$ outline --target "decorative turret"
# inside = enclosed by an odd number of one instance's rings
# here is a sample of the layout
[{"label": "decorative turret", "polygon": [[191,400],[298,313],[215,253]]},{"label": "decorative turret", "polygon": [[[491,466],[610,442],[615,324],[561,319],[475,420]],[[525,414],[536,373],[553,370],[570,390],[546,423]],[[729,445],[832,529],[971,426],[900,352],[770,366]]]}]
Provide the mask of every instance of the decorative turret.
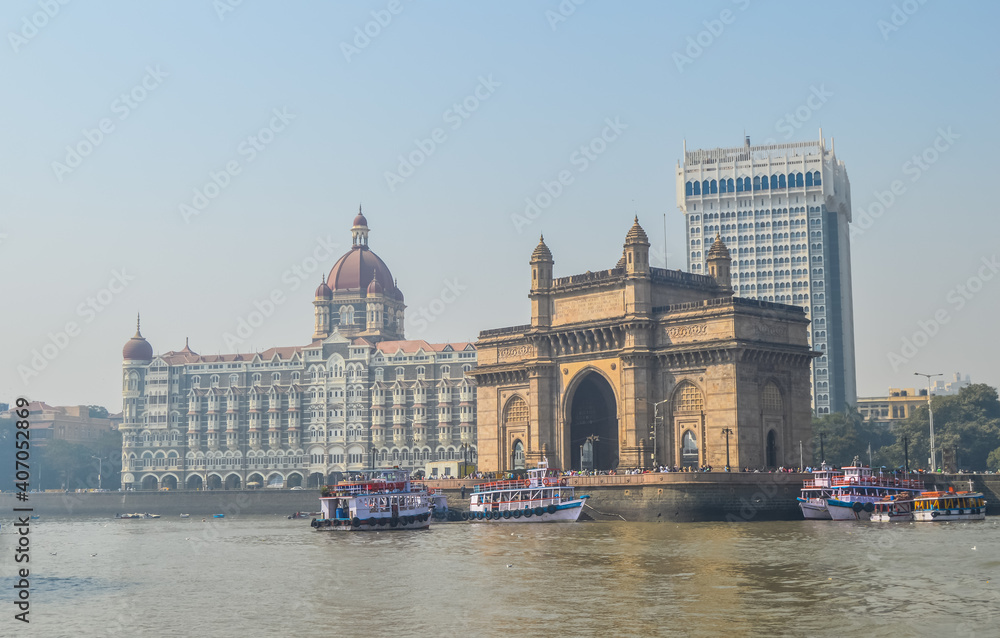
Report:
[{"label": "decorative turret", "polygon": [[532,279],[529,297],[532,301],[532,326],[551,326],[552,302],[550,295],[553,278],[553,259],[552,254],[544,241],[544,237],[540,236],[540,241],[532,253],[530,261]]},{"label": "decorative turret", "polygon": [[352,247],[367,247],[369,230],[366,218],[362,213],[360,203],[358,215],[354,218],[352,230]]},{"label": "decorative turret", "polygon": [[552,254],[544,241],[544,237],[540,236],[539,243],[532,253],[530,261],[532,273],[532,280],[531,291],[551,288],[552,280],[552,266],[554,263]]},{"label": "decorative turret", "polygon": [[718,233],[716,238],[709,250],[707,254],[706,263],[708,274],[714,278],[720,287],[731,289],[731,257],[728,249],[721,239]]},{"label": "decorative turret", "polygon": [[626,262],[625,266],[627,274],[632,275],[645,275],[648,271],[648,257],[650,244],[647,235],[640,225],[636,215],[633,225],[628,232],[624,246],[624,255]]},{"label": "decorative turret", "polygon": [[651,312],[652,306],[651,300],[652,294],[648,259],[650,246],[647,235],[640,225],[636,216],[633,224],[626,236],[623,255],[626,278],[625,301],[626,315],[647,315]]}]

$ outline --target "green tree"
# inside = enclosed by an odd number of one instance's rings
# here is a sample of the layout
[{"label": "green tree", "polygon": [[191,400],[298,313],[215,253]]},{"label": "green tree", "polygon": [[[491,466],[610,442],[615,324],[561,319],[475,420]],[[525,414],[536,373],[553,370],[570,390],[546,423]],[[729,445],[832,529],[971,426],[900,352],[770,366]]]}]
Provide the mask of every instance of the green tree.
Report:
[{"label": "green tree", "polygon": [[109,411],[105,407],[96,405],[88,405],[89,411],[89,416],[92,418],[107,418],[109,415]]},{"label": "green tree", "polygon": [[[957,395],[931,397],[931,405],[934,414],[935,436],[939,465],[942,459],[941,451],[954,451],[955,467],[946,468],[950,470],[960,469],[981,470],[988,466],[988,455],[1000,445],[1000,402],[996,389],[984,384],[974,384],[960,390]],[[903,464],[903,437],[909,441],[910,467],[929,468],[927,461],[930,455],[929,418],[926,406],[920,406],[911,413],[910,417],[896,425],[893,431],[895,440],[880,452],[898,466]]]},{"label": "green tree", "polygon": [[[885,463],[878,451],[892,441],[892,435],[884,427],[865,421],[855,408],[843,412],[819,416],[813,419],[813,464],[818,466],[823,461],[836,466],[849,465],[857,455],[864,463],[868,463],[868,450],[870,445],[872,452],[872,464],[881,465]],[[821,434],[823,439],[822,448],[825,458],[821,458]]]},{"label": "green tree", "polygon": [[1000,447],[996,448],[988,455],[987,462],[987,469],[993,471],[1000,471]]}]

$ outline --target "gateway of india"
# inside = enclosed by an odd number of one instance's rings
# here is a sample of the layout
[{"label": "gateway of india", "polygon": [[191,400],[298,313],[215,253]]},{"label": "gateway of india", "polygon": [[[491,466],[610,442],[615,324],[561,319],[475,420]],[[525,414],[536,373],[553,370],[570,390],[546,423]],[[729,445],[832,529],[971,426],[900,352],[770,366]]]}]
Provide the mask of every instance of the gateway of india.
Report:
[{"label": "gateway of india", "polygon": [[625,239],[623,255],[614,268],[553,279],[553,256],[542,238],[530,258],[531,324],[483,331],[476,343],[478,366],[471,374],[477,381],[479,468],[484,471],[506,471],[535,466],[543,459],[555,467],[601,470],[657,466],[722,468],[729,461],[732,468],[799,465],[800,442],[808,447],[812,436],[810,364],[816,354],[808,345],[809,322],[800,307],[734,297],[730,278],[731,254],[718,237],[706,257],[707,275],[650,267],[648,237],[636,219]]}]

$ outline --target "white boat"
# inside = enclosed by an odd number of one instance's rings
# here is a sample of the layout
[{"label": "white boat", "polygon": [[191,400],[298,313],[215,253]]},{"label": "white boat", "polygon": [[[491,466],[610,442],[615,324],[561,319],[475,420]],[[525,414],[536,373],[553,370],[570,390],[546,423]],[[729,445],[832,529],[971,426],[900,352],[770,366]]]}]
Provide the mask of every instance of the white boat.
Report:
[{"label": "white boat", "polygon": [[544,459],[537,468],[527,470],[528,478],[496,481],[475,485],[470,501],[469,521],[477,522],[573,522],[578,520],[588,496],[575,497],[574,488],[567,485],[566,479],[561,478],[559,469],[549,469]]},{"label": "white boat", "polygon": [[935,522],[984,520],[986,516],[986,507],[987,503],[981,492],[965,491],[956,491],[952,487],[947,491],[934,491],[922,492],[919,496],[914,498],[913,520],[919,522]]},{"label": "white boat", "polygon": [[827,508],[827,500],[832,494],[832,480],[843,477],[843,472],[829,468],[824,462],[819,470],[813,471],[810,479],[804,480],[800,495],[797,499],[800,508],[805,519],[818,520],[830,520],[831,516]]},{"label": "white boat", "polygon": [[321,531],[374,531],[426,529],[429,525],[431,499],[427,491],[411,485],[408,472],[398,469],[367,471],[360,480],[342,483],[324,488],[321,497],[321,518],[311,520],[311,527]]},{"label": "white boat", "polygon": [[904,477],[894,474],[874,473],[870,467],[862,466],[856,456],[852,466],[842,468],[843,476],[832,480],[831,496],[827,499],[827,508],[832,520],[870,520],[871,513],[875,511],[875,503],[882,501],[888,497],[892,497],[898,500],[905,500],[914,497],[925,488],[921,480]]}]

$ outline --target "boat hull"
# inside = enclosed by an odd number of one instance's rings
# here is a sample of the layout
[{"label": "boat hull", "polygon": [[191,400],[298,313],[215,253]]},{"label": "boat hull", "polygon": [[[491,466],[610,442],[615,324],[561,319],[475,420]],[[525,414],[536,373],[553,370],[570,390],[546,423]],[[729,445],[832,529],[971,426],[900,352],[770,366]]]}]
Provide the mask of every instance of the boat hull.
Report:
[{"label": "boat hull", "polygon": [[942,510],[922,510],[914,512],[912,518],[915,522],[939,522],[984,520],[986,517],[985,507],[973,508]]},{"label": "boat hull", "polygon": [[408,516],[402,516],[395,519],[387,517],[371,517],[365,520],[341,519],[318,519],[313,521],[312,525],[317,531],[334,532],[360,532],[405,531],[425,529],[430,528],[430,516],[429,512]]},{"label": "boat hull", "polygon": [[815,502],[798,498],[798,503],[805,519],[810,520],[831,520],[831,516],[827,508],[825,501]]},{"label": "boat hull", "polygon": [[[586,497],[582,497],[554,505],[555,511],[550,513],[549,506],[528,507],[515,509],[497,510],[488,510],[482,509],[469,511],[469,521],[477,523],[535,523],[574,522],[578,520],[582,512]],[[543,510],[541,514],[537,513],[538,507]],[[510,516],[503,516],[506,512]]]},{"label": "boat hull", "polygon": [[863,510],[855,511],[855,502],[840,501],[832,498],[827,500],[827,508],[832,521],[849,521],[870,520],[871,512]]}]

